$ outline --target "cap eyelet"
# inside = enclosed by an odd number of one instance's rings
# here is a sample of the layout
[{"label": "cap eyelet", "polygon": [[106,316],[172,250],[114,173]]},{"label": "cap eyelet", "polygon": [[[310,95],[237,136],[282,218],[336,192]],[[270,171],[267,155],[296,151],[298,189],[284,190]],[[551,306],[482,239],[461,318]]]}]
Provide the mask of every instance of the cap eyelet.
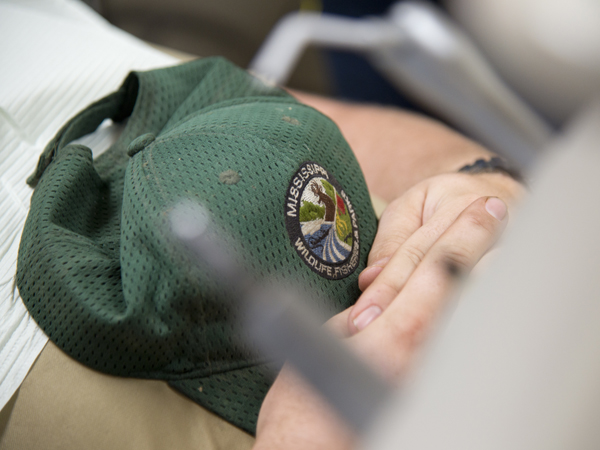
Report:
[{"label": "cap eyelet", "polygon": [[139,136],[130,143],[127,149],[127,156],[132,157],[140,151],[152,143],[156,138],[154,134],[150,133],[147,133]]}]

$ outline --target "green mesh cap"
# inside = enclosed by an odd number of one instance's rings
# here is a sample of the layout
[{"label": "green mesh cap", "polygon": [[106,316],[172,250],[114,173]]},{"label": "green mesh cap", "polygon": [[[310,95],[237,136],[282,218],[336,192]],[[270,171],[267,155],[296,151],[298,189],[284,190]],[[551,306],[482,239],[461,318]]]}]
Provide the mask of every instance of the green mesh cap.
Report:
[{"label": "green mesh cap", "polygon": [[[154,71],[131,73],[118,91],[89,106],[66,124],[46,148],[29,183],[36,186],[20,244],[17,275],[18,289],[30,313],[51,340],[70,356],[93,369],[113,375],[164,380],[196,402],[243,429],[254,434],[259,408],[272,380],[266,368],[268,362],[246,347],[234,320],[236,306],[209,274],[191,266],[176,248],[168,227],[169,212],[180,200],[189,199],[202,203],[257,282],[274,279],[303,288],[308,302],[332,315],[354,304],[359,294],[357,279],[365,264],[376,230],[376,221],[362,174],[355,157],[332,120],[298,102],[278,88],[269,87],[221,58],[212,58]],[[118,122],[130,117],[118,141],[95,161],[89,148],[69,142],[95,130],[106,117]]]}]

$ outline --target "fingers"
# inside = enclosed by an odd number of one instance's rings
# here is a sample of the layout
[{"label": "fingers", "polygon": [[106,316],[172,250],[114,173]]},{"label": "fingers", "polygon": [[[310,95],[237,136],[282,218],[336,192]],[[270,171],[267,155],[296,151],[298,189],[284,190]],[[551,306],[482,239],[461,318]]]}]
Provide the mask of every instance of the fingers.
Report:
[{"label": "fingers", "polygon": [[[359,277],[359,288],[365,292],[354,307],[350,318],[359,329],[365,326],[384,309],[395,298],[426,254],[442,234],[456,219],[459,214],[474,200],[467,197],[441,208],[434,213],[425,212],[427,191],[418,191],[407,200],[395,204],[391,204],[382,220],[369,258],[375,260]],[[370,289],[367,295],[366,291],[376,279],[377,283]],[[358,317],[364,310],[369,310],[359,318]],[[384,270],[389,264],[393,269]],[[376,298],[377,304],[371,303]]]},{"label": "fingers", "polygon": [[[401,264],[402,258],[408,271],[404,274],[409,276],[427,251],[463,210],[479,196],[471,194],[460,196],[447,204],[440,205],[440,199],[434,200],[441,195],[437,192],[432,201],[428,186],[420,186],[410,190],[407,194],[389,204],[380,221],[377,234],[369,254],[368,267],[362,271],[359,277],[359,288],[364,292],[383,270],[393,257],[396,265]],[[403,283],[398,282],[397,291]],[[399,248],[403,255],[397,255]]]},{"label": "fingers", "polygon": [[427,191],[414,190],[406,195],[390,203],[385,210],[378,225],[378,231],[369,254],[368,267],[362,271],[359,277],[359,287],[363,292],[380,273],[388,262],[390,258],[402,244],[422,226],[422,211]]},{"label": "fingers", "polygon": [[347,324],[349,315],[351,310],[351,306],[331,318],[327,321],[326,325],[337,337],[342,338],[346,338],[350,336]]},{"label": "fingers", "polygon": [[[418,244],[413,244],[412,240],[428,239],[432,236],[419,236],[423,227],[410,237],[396,252],[374,282],[367,288],[349,314],[348,325],[351,335],[363,329],[379,316],[393,302],[395,312],[398,307],[397,302],[400,297],[409,299],[418,305],[422,305],[420,297],[426,293],[433,298],[442,297],[449,290],[450,272],[468,272],[494,243],[507,221],[507,209],[503,201],[494,197],[482,197],[470,204],[425,251],[419,250]],[[428,231],[435,236],[434,231]]]}]

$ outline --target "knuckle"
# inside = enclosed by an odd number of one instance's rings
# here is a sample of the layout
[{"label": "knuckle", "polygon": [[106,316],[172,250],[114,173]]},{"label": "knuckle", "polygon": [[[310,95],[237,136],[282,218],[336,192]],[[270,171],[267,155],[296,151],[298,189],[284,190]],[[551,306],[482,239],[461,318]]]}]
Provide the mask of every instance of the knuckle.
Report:
[{"label": "knuckle", "polygon": [[401,209],[401,205],[398,201],[398,198],[387,205],[385,209],[382,213],[380,218],[380,222],[392,221],[398,214]]},{"label": "knuckle", "polygon": [[400,234],[394,235],[383,237],[375,244],[373,246],[370,253],[370,260],[376,261],[383,258],[392,256],[392,255],[405,241],[404,237]]},{"label": "knuckle", "polygon": [[424,340],[431,318],[431,312],[424,310],[414,310],[403,313],[402,320],[397,322],[392,332],[392,338],[397,345],[403,347],[410,349],[418,347],[420,343]]},{"label": "knuckle", "polygon": [[402,254],[411,261],[411,263],[415,266],[419,265],[425,257],[425,252],[418,247],[409,245],[404,245],[401,249]]}]

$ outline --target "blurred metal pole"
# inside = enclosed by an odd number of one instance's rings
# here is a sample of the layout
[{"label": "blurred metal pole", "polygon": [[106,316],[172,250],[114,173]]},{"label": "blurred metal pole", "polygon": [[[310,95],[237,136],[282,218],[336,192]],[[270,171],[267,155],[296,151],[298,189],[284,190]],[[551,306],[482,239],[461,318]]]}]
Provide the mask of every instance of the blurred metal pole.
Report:
[{"label": "blurred metal pole", "polygon": [[286,16],[273,30],[249,66],[250,71],[271,82],[284,85],[306,45],[314,45],[364,52],[392,83],[483,143],[509,160],[524,173],[529,171],[534,161],[551,136],[551,131],[548,125],[503,83],[490,67],[472,42],[440,11],[425,2],[407,1],[396,4],[385,18],[350,19],[312,13],[299,13]]},{"label": "blurred metal pole", "polygon": [[321,326],[321,322],[299,293],[289,288],[278,287],[264,288],[258,285],[243,268],[236,263],[222,242],[217,239],[208,214],[199,204],[188,202],[177,205],[171,214],[171,229],[174,234],[197,261],[210,269],[218,282],[242,307],[241,322],[251,339],[257,351],[272,359],[281,360],[287,359],[294,367],[334,408],[338,413],[359,434],[368,429],[390,396],[390,388],[379,376],[363,363],[338,339]]}]

